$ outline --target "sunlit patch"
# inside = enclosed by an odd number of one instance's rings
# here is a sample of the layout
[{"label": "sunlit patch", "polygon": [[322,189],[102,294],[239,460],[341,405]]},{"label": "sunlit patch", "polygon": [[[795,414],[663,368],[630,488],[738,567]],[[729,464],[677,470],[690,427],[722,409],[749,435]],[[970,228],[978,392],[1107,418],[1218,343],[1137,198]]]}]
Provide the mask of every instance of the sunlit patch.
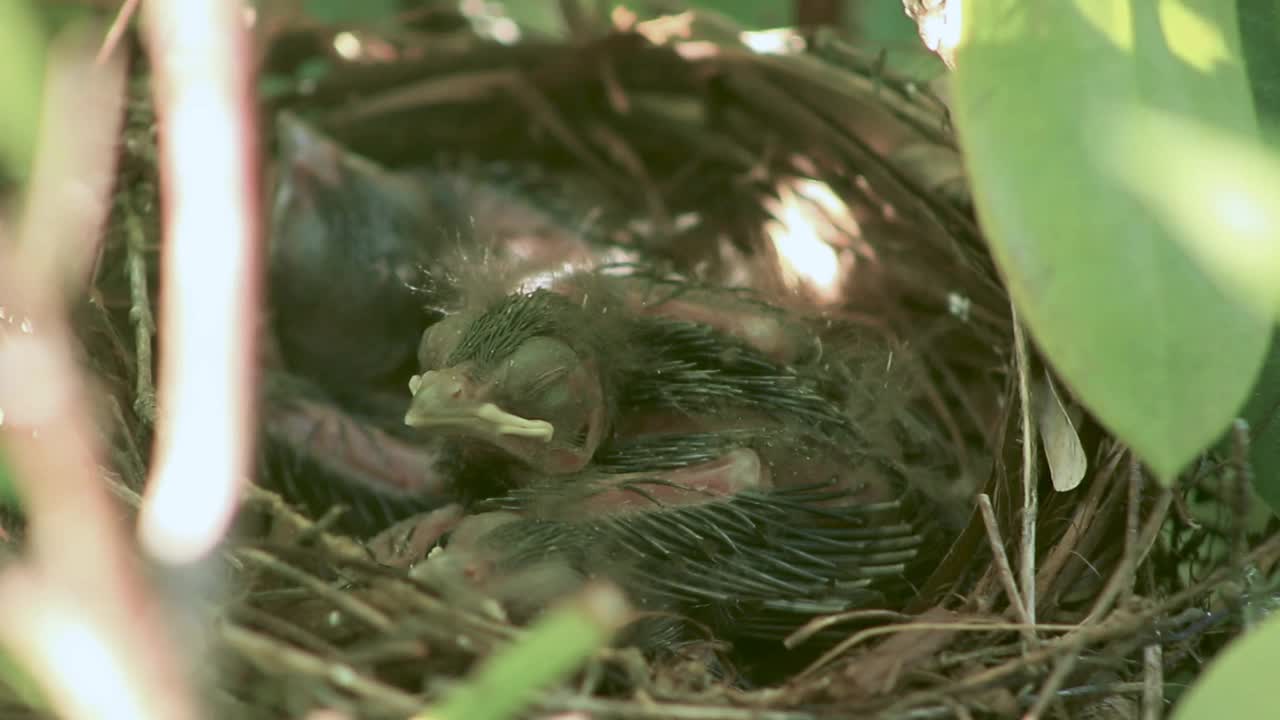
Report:
[{"label": "sunlit patch", "polygon": [[[768,198],[764,204],[774,218],[766,222],[765,229],[778,254],[785,282],[794,289],[805,289],[822,302],[837,302],[842,298],[846,278],[852,267],[853,253],[840,253],[824,236],[856,235],[859,229],[849,210],[826,185],[815,180],[795,179],[782,182],[777,189],[778,198]],[[839,227],[832,218],[841,218],[845,227]]]},{"label": "sunlit patch", "polygon": [[504,45],[513,45],[520,41],[522,34],[517,22],[504,15],[502,4],[489,2],[482,0],[463,0],[459,4],[459,11],[469,22],[476,34]]},{"label": "sunlit patch", "polygon": [[1271,228],[1267,211],[1258,204],[1258,197],[1251,197],[1245,192],[1233,189],[1224,189],[1215,194],[1211,203],[1219,220],[1234,233],[1256,238],[1271,237],[1273,232]]},{"label": "sunlit patch", "polygon": [[1235,56],[1223,27],[1218,26],[1197,9],[1191,9],[1186,3],[1166,2],[1159,4],[1160,26],[1174,56],[1201,72],[1212,73],[1220,64],[1235,62]]},{"label": "sunlit patch", "polygon": [[[1102,158],[1102,169],[1146,208],[1159,214],[1162,226],[1196,266],[1219,286],[1233,301],[1241,302],[1257,313],[1271,314],[1280,306],[1280,245],[1274,241],[1280,219],[1280,162],[1270,153],[1260,151],[1256,137],[1138,105],[1117,107],[1094,119],[1098,131],[1088,135],[1106,140],[1097,157]],[[1175,147],[1179,152],[1150,153],[1150,147]]]},{"label": "sunlit patch", "polygon": [[[676,233],[684,233],[698,226],[702,221],[701,215],[696,212],[685,212],[677,215],[671,220],[671,230]],[[657,232],[656,224],[651,220],[643,218],[639,218],[628,221],[627,230],[641,237],[654,237]]]},{"label": "sunlit patch", "polygon": [[505,239],[505,250],[518,260],[527,261],[540,255],[545,251],[545,239],[536,235],[522,234]]},{"label": "sunlit patch", "polygon": [[57,689],[69,707],[94,708],[93,718],[139,718],[148,716],[146,704],[136,693],[137,685],[129,680],[127,673],[129,665],[112,650],[112,644],[83,617],[83,613],[61,603],[49,603],[39,606],[33,603],[27,627],[31,637],[31,646],[42,654],[41,662],[48,672],[56,676]]},{"label": "sunlit patch", "polygon": [[332,42],[333,49],[345,60],[352,62],[389,62],[399,59],[399,51],[391,44],[373,37],[363,37],[351,31],[344,31],[336,34]]},{"label": "sunlit patch", "polygon": [[635,31],[656,45],[664,45],[675,39],[688,39],[693,36],[692,27],[695,15],[691,10],[677,14],[667,15],[635,24]]},{"label": "sunlit patch", "polygon": [[962,32],[962,0],[949,0],[936,7],[924,11],[916,19],[920,36],[926,47],[938,54],[948,66],[953,66],[955,49],[960,43]]},{"label": "sunlit patch", "polygon": [[352,61],[360,59],[363,53],[361,43],[358,37],[353,33],[344,31],[337,34],[334,38],[332,43],[335,51],[344,59]]},{"label": "sunlit patch", "polygon": [[827,220],[840,232],[852,238],[861,237],[861,229],[848,206],[832,189],[827,183],[808,178],[802,178],[794,181],[792,185],[797,194],[815,204],[823,211]]},{"label": "sunlit patch", "polygon": [[558,268],[533,274],[521,280],[516,289],[519,293],[529,293],[541,289],[549,289],[559,280],[572,274],[581,268],[571,263],[565,263]]},{"label": "sunlit patch", "polygon": [[709,59],[719,55],[719,47],[716,43],[707,41],[678,42],[674,47],[677,54],[682,58],[691,62]]},{"label": "sunlit patch", "polygon": [[967,322],[970,317],[970,312],[972,305],[971,300],[965,296],[955,292],[950,292],[947,297],[948,311],[951,315],[962,321]]},{"label": "sunlit patch", "polygon": [[792,29],[774,29],[762,31],[744,31],[739,34],[740,41],[753,51],[759,54],[782,55],[799,53],[805,51],[807,43],[804,38]]},{"label": "sunlit patch", "polygon": [[634,27],[638,21],[638,17],[636,13],[623,5],[617,5],[610,14],[611,21],[615,29],[623,33],[630,32]]},{"label": "sunlit patch", "polygon": [[490,28],[490,34],[493,39],[501,44],[508,45],[512,45],[516,43],[520,40],[521,34],[518,26],[514,21],[509,18],[496,18],[493,22]]}]

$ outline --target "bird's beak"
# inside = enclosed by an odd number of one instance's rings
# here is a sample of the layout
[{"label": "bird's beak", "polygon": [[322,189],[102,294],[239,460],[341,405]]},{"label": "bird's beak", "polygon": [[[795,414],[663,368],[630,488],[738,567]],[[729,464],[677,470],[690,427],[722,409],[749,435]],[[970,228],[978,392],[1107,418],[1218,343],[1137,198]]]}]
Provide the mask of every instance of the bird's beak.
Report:
[{"label": "bird's beak", "polygon": [[456,370],[438,370],[416,375],[410,379],[409,386],[413,398],[404,420],[406,425],[417,428],[430,427],[451,427],[494,439],[517,437],[551,443],[555,427],[547,421],[524,418],[505,411],[493,403],[477,399],[473,382]]}]

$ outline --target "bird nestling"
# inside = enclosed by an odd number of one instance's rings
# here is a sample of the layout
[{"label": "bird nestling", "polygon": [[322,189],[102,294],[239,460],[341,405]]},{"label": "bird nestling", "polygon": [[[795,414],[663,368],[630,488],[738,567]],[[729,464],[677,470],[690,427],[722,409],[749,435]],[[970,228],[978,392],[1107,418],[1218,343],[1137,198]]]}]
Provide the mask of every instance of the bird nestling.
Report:
[{"label": "bird nestling", "polygon": [[401,422],[403,377],[414,369],[414,352],[423,330],[442,316],[437,308],[456,299],[458,286],[475,267],[518,263],[527,273],[591,263],[611,250],[583,232],[586,213],[524,189],[539,182],[536,176],[496,163],[391,171],[345,149],[292,114],[284,113],[277,120],[278,159],[273,192],[269,262],[270,328],[263,401],[269,473],[290,497],[322,513],[337,501],[354,507],[339,527],[369,535],[410,510],[429,508],[447,499],[443,489],[452,470],[449,449],[436,438],[408,432]]},{"label": "bird nestling", "polygon": [[[804,364],[786,365],[769,355],[806,359],[777,336],[804,337],[777,310],[736,294],[638,275],[618,276],[597,272],[565,277],[551,289],[518,292],[454,314],[426,331],[418,351],[422,373],[411,378],[406,425],[453,433],[471,442],[473,464],[502,479],[448,537],[445,551],[428,564],[489,588],[544,562],[562,568],[556,577],[612,576],[647,607],[691,612],[719,627],[731,617],[732,633],[775,638],[813,614],[880,602],[916,554],[921,538],[901,500],[906,487],[894,462],[869,448],[840,401],[836,383],[824,382],[816,348]],[[547,587],[498,593],[525,605],[540,605]]]},{"label": "bird nestling", "polygon": [[[784,427],[841,457],[840,466],[874,464],[831,382],[824,383],[814,362],[808,367],[784,364],[769,357],[796,343],[779,341],[776,334],[804,335],[779,318],[776,310],[733,293],[693,287],[676,281],[593,272],[564,278],[555,288],[510,294],[481,308],[463,310],[424,332],[418,355],[423,372],[409,380],[413,398],[404,420],[411,427],[446,429],[517,459],[535,473],[557,475],[582,471],[601,450],[617,446],[619,440],[645,434]],[[766,462],[765,470],[781,478],[789,475],[785,463]],[[798,484],[807,484],[812,472],[803,472]],[[689,320],[715,317],[717,325]],[[817,336],[806,338],[816,348]]]}]

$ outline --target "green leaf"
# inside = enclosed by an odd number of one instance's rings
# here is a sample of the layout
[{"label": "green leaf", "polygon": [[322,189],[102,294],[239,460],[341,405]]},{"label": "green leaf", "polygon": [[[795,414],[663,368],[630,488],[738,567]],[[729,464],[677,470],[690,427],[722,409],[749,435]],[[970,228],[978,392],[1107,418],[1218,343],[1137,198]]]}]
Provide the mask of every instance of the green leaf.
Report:
[{"label": "green leaf", "polygon": [[[0,446],[0,507],[8,507],[17,508],[21,507],[21,498],[18,493],[15,476],[6,456],[4,449]],[[0,426],[3,422],[3,409],[0,407]]]},{"label": "green leaf", "polygon": [[[1280,268],[1272,241],[1280,207],[1275,160],[1264,153],[1240,56],[1234,3],[1211,0],[1060,0],[1030,3],[1019,0],[968,0],[954,81],[954,110],[982,224],[1015,301],[1035,340],[1080,400],[1166,482],[1218,437],[1244,402],[1261,365],[1275,311]],[[1231,181],[1236,170],[1253,185]]]},{"label": "green leaf", "polygon": [[1280,614],[1276,614],[1227,647],[1209,666],[1175,709],[1173,716],[1174,720],[1218,720],[1224,718],[1235,720],[1269,719],[1275,717],[1277,708],[1280,704],[1280,692],[1275,685],[1275,671],[1280,665]]},{"label": "green leaf", "polygon": [[475,676],[449,694],[441,705],[416,716],[416,720],[501,720],[512,717],[527,705],[541,689],[564,679],[609,640],[615,630],[628,619],[630,611],[620,591],[609,585],[598,584],[586,587],[575,599],[549,611],[521,641],[491,657],[479,668]]},{"label": "green leaf", "polygon": [[[1240,415],[1249,424],[1250,438],[1249,459],[1253,472],[1255,489],[1259,495],[1275,513],[1280,514],[1280,340],[1280,332],[1273,331],[1272,340],[1265,365],[1244,409]],[[1232,439],[1229,434],[1220,444],[1220,453],[1225,455],[1231,452]]]},{"label": "green leaf", "polygon": [[40,23],[30,4],[21,0],[4,0],[0,5],[0,108],[0,160],[14,177],[25,180],[33,155],[40,113],[44,66],[44,57],[47,40]]},{"label": "green leaf", "polygon": [[24,666],[6,649],[0,649],[0,683],[22,702],[32,708],[48,711],[50,707],[43,694],[41,688]]},{"label": "green leaf", "polygon": [[1254,100],[1264,138],[1274,146],[1280,146],[1280,52],[1276,52],[1280,44],[1280,5],[1273,0],[1238,0],[1242,47]]},{"label": "green leaf", "polygon": [[392,18],[399,10],[399,0],[363,0],[359,3],[348,0],[305,0],[303,8],[306,14],[314,20],[328,24],[363,23],[376,23]]}]

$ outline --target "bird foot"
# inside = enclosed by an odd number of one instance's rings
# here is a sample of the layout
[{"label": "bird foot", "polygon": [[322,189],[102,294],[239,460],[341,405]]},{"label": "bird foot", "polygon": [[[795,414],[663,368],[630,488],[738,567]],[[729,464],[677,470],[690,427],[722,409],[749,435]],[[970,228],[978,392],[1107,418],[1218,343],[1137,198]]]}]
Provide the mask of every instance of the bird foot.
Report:
[{"label": "bird foot", "polygon": [[426,558],[441,537],[456,527],[463,518],[463,510],[459,504],[451,504],[443,507],[407,518],[382,531],[366,544],[377,562],[391,567],[408,568]]}]

